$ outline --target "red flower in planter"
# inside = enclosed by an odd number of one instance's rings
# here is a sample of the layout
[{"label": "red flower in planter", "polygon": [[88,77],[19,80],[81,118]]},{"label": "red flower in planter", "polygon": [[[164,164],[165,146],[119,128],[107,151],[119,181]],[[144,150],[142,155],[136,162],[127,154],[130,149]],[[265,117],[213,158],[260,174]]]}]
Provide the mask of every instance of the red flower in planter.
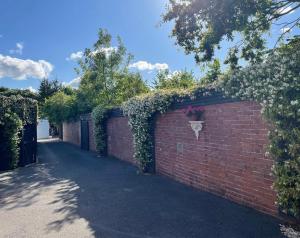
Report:
[{"label": "red flower in planter", "polygon": [[202,119],[204,112],[204,107],[202,106],[196,106],[194,107],[190,105],[191,106],[188,106],[185,110],[184,108],[184,113],[190,118],[194,121],[198,121]]}]

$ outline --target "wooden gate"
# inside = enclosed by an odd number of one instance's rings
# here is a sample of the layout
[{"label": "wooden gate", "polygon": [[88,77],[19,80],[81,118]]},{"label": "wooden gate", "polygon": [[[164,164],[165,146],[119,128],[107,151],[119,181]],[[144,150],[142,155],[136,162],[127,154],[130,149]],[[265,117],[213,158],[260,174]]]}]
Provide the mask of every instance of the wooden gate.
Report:
[{"label": "wooden gate", "polygon": [[85,150],[89,150],[89,121],[85,118],[81,118],[81,149]]}]

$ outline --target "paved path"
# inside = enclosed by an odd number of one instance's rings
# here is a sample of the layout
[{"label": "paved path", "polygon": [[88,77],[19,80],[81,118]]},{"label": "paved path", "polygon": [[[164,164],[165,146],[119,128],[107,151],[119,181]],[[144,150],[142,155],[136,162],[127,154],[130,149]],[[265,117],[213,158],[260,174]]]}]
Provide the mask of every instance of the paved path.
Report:
[{"label": "paved path", "polygon": [[128,164],[114,159],[100,158],[91,153],[82,151],[74,146],[60,142],[45,142],[39,144],[39,164],[11,172],[0,173],[0,237],[20,238],[25,237],[69,237],[73,238],[96,237],[104,238],[108,237],[129,238],[156,237],[167,238],[187,237],[206,238],[213,237],[236,238],[257,237],[268,238],[281,237],[277,221],[270,217],[207,193],[195,190],[163,177],[137,174],[135,168]]}]

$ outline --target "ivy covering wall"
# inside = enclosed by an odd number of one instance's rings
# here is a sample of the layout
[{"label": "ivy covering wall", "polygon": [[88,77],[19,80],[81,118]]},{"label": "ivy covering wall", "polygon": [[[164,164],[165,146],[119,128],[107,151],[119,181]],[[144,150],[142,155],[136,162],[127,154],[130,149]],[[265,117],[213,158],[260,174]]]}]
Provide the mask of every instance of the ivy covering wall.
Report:
[{"label": "ivy covering wall", "polygon": [[154,154],[153,145],[154,141],[153,134],[154,118],[157,113],[163,114],[168,110],[173,103],[182,101],[187,100],[193,99],[212,94],[214,90],[200,87],[192,89],[184,90],[161,90],[148,94],[135,97],[129,100],[122,105],[122,108],[125,115],[128,116],[129,124],[131,128],[133,133],[134,155],[134,159],[138,162],[140,169],[144,172],[150,172],[153,170],[152,166]]},{"label": "ivy covering wall", "polygon": [[96,147],[97,152],[101,155],[106,155],[107,151],[107,139],[106,126],[106,122],[108,118],[109,113],[109,109],[105,108],[102,107],[102,106],[99,106],[95,107],[92,113],[92,117],[94,124],[94,132]]},{"label": "ivy covering wall", "polygon": [[278,204],[284,213],[300,218],[300,57],[299,44],[273,53],[262,63],[248,67],[242,70],[233,72],[233,74],[227,76],[220,86],[226,94],[246,100],[253,100],[259,102],[263,107],[262,113],[270,124],[270,130],[269,137],[270,141],[269,150],[270,156],[274,157],[275,163],[273,170],[275,180],[274,187],[277,192]]}]

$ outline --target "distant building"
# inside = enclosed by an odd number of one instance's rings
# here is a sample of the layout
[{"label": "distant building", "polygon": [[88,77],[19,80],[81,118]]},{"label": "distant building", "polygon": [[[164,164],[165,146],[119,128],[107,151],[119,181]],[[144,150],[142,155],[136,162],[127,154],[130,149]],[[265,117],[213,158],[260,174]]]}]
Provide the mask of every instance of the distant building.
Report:
[{"label": "distant building", "polygon": [[48,120],[46,120],[42,119],[44,120],[40,120],[38,121],[37,132],[37,139],[45,139],[49,138],[49,124]]}]

